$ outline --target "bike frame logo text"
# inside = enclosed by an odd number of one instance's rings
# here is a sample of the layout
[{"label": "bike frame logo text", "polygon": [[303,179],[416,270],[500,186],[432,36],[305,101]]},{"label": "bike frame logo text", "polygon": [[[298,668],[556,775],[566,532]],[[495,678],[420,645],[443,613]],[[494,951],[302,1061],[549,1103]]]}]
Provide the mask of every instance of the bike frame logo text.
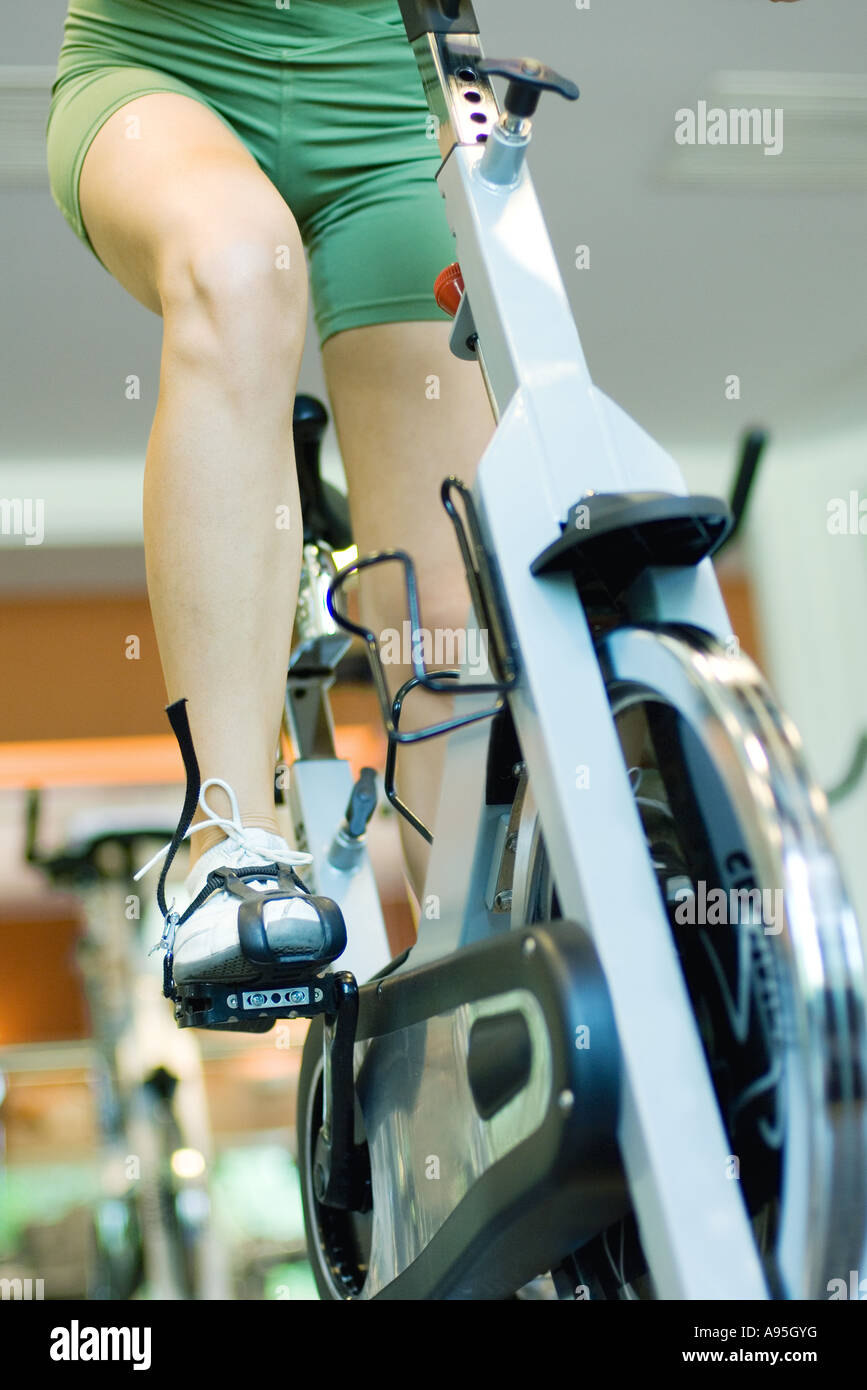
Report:
[{"label": "bike frame logo text", "polygon": [[706,101],[698,100],[696,112],[689,108],[682,108],[675,112],[675,141],[680,145],[745,145],[764,146],[764,156],[778,156],[783,151],[783,135],[784,113],[782,108],[734,108],[727,110],[716,107],[709,108]]}]

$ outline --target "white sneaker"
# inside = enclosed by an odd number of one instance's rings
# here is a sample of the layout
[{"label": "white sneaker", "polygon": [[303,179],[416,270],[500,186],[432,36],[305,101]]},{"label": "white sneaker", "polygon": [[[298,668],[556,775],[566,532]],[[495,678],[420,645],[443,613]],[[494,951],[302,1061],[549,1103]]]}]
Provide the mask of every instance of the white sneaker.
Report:
[{"label": "white sneaker", "polygon": [[[209,873],[218,868],[244,868],[259,865],[299,865],[312,863],[312,855],[291,850],[284,838],[263,829],[242,826],[236,799],[230,785],[213,777],[202,785],[198,804],[209,815],[189,828],[184,838],[213,825],[219,825],[228,836],[199,857],[183,883],[184,902],[172,902],[171,911],[182,914],[203,888]],[[226,890],[214,891],[175,931],[173,940],[164,941],[173,950],[173,974],[176,984],[194,980],[256,982],[263,972],[241,952],[238,925],[239,898]],[[320,917],[313,905],[301,895],[266,904],[262,914],[269,946],[278,954],[291,953],[300,934],[307,945],[321,933]],[[232,818],[217,817],[205,801],[205,793],[212,784],[222,787],[230,799]],[[260,892],[278,887],[274,871],[269,875],[244,880],[247,886]],[[167,845],[134,876],[138,878],[169,850]]]}]

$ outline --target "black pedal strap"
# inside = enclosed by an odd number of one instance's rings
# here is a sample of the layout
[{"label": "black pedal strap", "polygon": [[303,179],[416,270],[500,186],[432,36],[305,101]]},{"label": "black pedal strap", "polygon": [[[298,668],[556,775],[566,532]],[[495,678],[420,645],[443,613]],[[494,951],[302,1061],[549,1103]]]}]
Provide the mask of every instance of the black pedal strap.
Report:
[{"label": "black pedal strap", "polygon": [[[286,869],[274,862],[229,869],[225,866],[213,870],[209,873],[202,888],[177,920],[177,925],[183,924],[213,893],[220,891],[233,891],[239,896],[252,897],[257,901],[263,894],[242,888],[244,879],[264,880],[277,878],[285,891],[267,896],[309,896],[306,888],[293,869]],[[240,882],[241,890],[237,887]]]},{"label": "black pedal strap", "polygon": [[174,858],[197,809],[200,791],[200,773],[194,749],[186,708],[187,700],[183,698],[166,707],[166,712],[180,748],[187,780],[185,797],[179,821],[164,859],[157,887],[157,901],[164,921],[168,914],[164,890],[167,876]]}]

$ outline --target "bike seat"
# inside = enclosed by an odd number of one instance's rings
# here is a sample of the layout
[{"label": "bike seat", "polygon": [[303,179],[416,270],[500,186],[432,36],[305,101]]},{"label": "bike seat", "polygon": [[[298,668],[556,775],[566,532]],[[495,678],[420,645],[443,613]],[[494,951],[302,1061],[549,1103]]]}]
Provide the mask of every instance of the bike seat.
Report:
[{"label": "bike seat", "polygon": [[344,550],[353,544],[347,497],[322,477],[320,453],[323,434],[328,421],[328,414],[324,405],[314,396],[299,394],[295,400],[293,415],[293,432],[305,544],[323,542],[333,550]]}]

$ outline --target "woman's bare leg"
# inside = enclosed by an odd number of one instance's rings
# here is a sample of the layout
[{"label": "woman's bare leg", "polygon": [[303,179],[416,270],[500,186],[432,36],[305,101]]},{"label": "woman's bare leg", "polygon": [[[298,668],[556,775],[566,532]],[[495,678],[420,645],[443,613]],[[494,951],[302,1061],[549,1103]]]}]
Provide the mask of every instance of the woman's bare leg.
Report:
[{"label": "woman's bare leg", "polygon": [[[164,320],[159,396],[148,448],[144,492],[144,527],[149,594],[169,700],[184,697],[202,777],[220,777],[234,787],[244,823],[274,830],[273,775],[300,567],[301,523],[292,444],[292,412],[307,316],[307,272],[299,233],[289,207],[233,132],[203,104],[178,94],[152,94],[131,101],[106,122],[89,148],[80,182],[84,225],[103,262],[125,288]],[[191,862],[223,836],[211,828],[191,840]],[[208,801],[221,815],[230,813],[226,797],[212,787]],[[139,116],[139,139],[126,139],[130,113]]]},{"label": "woman's bare leg", "polygon": [[[449,322],[423,321],[377,325],[338,332],[322,345],[325,374],[348,483],[354,534],[361,553],[393,547],[405,548],[416,561],[423,625],[433,633],[464,629],[470,602],[453,529],[439,501],[440,482],[452,472],[469,485],[495,425],[478,366],[460,361],[448,348]],[[401,797],[429,825],[437,809],[445,747],[443,738],[400,750]],[[380,635],[386,628],[401,631],[407,615],[401,568],[390,566],[366,574],[362,594],[364,622]],[[444,719],[450,702],[446,698],[415,690],[407,701],[405,727],[412,728]],[[407,865],[415,895],[421,893],[429,849],[413,829],[402,823]],[[387,667],[392,693],[413,673],[408,665],[394,664]]]}]

